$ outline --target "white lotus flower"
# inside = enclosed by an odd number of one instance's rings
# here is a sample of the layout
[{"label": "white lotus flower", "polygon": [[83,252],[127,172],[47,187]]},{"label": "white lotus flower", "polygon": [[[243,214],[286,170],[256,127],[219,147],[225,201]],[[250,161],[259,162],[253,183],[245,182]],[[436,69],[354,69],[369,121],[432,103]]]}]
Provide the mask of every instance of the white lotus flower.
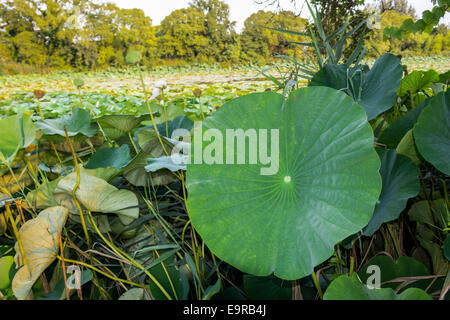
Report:
[{"label": "white lotus flower", "polygon": [[159,80],[161,81],[157,81],[154,85],[154,88],[165,89],[167,86],[167,82],[164,80]]},{"label": "white lotus flower", "polygon": [[161,94],[161,89],[157,87],[154,87],[152,93],[151,98],[150,96],[150,100],[155,99]]}]

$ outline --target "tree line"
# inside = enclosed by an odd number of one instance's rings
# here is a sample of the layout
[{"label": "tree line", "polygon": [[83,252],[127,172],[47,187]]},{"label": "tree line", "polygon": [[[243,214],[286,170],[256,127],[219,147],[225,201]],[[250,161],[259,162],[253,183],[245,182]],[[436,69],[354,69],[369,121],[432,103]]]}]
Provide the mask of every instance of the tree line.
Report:
[{"label": "tree line", "polygon": [[[232,64],[265,62],[278,54],[294,56],[300,59],[307,53],[308,47],[296,45],[291,41],[306,42],[307,38],[290,34],[278,32],[272,29],[285,29],[300,32],[307,30],[309,22],[289,11],[259,11],[246,18],[242,32],[236,33],[235,22],[231,21],[229,7],[224,0],[192,0],[186,8],[173,11],[157,26],[152,25],[152,20],[139,9],[123,9],[111,3],[99,2],[95,0],[5,0],[0,3],[0,64],[13,63],[41,67],[56,68],[96,68],[108,66],[120,66],[125,64],[125,55],[128,50],[138,50],[143,58],[143,63],[149,66],[187,62]],[[405,40],[383,41],[382,30],[370,30],[366,42],[369,47],[368,54],[374,56],[379,52],[390,52],[406,55],[431,55],[447,53],[450,41],[450,36],[447,27],[440,25],[430,34],[417,34]],[[400,24],[404,20],[410,17],[409,12],[402,12],[394,7],[381,14],[381,25]]]}]

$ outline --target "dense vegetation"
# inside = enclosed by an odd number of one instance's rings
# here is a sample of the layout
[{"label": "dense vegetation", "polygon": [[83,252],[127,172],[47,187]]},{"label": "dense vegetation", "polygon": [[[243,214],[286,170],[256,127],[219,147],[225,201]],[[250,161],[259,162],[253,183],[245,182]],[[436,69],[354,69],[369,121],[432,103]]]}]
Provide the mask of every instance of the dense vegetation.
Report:
[{"label": "dense vegetation", "polygon": [[[274,299],[448,300],[450,296],[450,207],[448,187],[450,180],[450,105],[448,57],[407,59],[387,52],[401,49],[381,47],[372,53],[366,41],[378,41],[392,45],[427,35],[399,21],[395,28],[407,28],[408,37],[388,40],[387,34],[374,40],[369,17],[355,26],[346,23],[333,34],[328,34],[316,8],[306,1],[312,17],[306,32],[274,28],[265,30],[302,39],[309,58],[305,63],[296,47],[286,48],[268,34],[249,30],[266,18],[261,11],[252,16],[258,22],[247,26],[248,38],[260,37],[262,44],[251,49],[263,55],[273,49],[263,41],[271,42],[286,54],[265,69],[235,67],[233,72],[202,67],[145,69],[150,54],[141,47],[123,48],[123,60],[127,68],[76,73],[61,71],[45,75],[0,76],[0,285],[0,300],[89,300],[102,299],[149,300]],[[181,47],[170,47],[176,39],[167,38],[168,51],[194,55],[201,48],[187,42]],[[229,145],[221,140],[230,130],[246,132],[242,141]],[[267,146],[253,159],[251,142],[261,137],[265,129]],[[219,46],[205,50],[211,58],[230,46]],[[274,154],[280,154],[275,170],[267,173]],[[198,44],[215,44],[198,33]],[[355,46],[348,39],[362,28]],[[213,2],[195,1],[200,10]],[[233,42],[236,35],[231,33],[223,40]],[[242,79],[257,73],[263,79]],[[416,67],[420,61],[435,65]],[[206,158],[196,163],[199,152]],[[216,26],[207,31],[213,36]]]},{"label": "dense vegetation", "polygon": [[[107,66],[124,66],[127,50],[138,50],[142,55],[144,65],[184,64],[193,62],[211,64],[217,62],[227,66],[233,63],[251,63],[267,61],[280,54],[306,59],[312,48],[296,45],[292,42],[305,43],[305,37],[296,35],[279,33],[272,29],[285,29],[303,33],[310,27],[307,21],[287,11],[260,11],[247,18],[244,28],[240,34],[236,32],[234,23],[230,21],[228,4],[220,0],[194,0],[187,8],[174,11],[157,26],[153,26],[151,19],[138,9],[122,9],[111,3],[98,3],[93,0],[8,0],[0,2],[0,73],[30,72],[66,68],[101,68]],[[395,25],[401,25],[403,21],[410,19],[411,12],[401,7],[391,6],[381,13],[381,28],[370,30],[365,39],[371,57],[377,57],[377,52],[390,52],[404,56],[448,54],[450,36],[445,24],[434,28],[431,33],[421,33],[406,39],[394,39],[383,42],[383,28]],[[355,0],[337,8],[325,6],[329,2],[325,1],[323,10],[326,15],[324,29],[329,34],[348,17],[350,25],[354,27],[371,13],[372,8],[367,8],[363,11],[350,9],[363,2]],[[359,29],[350,39],[358,39],[362,29]],[[352,40],[354,45],[349,48],[355,47],[357,40]]]}]

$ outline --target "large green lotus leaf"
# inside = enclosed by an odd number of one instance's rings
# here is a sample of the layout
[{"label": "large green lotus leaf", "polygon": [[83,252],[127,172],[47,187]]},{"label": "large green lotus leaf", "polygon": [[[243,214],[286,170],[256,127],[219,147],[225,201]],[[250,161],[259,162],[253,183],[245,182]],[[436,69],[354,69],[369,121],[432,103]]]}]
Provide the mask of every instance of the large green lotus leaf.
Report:
[{"label": "large green lotus leaf", "polygon": [[79,108],[75,108],[71,115],[64,115],[59,118],[55,119],[46,119],[35,123],[37,129],[41,129],[45,134],[50,135],[57,135],[65,137],[64,125],[66,128],[69,136],[75,136],[79,134],[82,134],[88,137],[94,136],[97,132],[98,127],[94,124],[91,124],[91,116],[88,111]]},{"label": "large green lotus leaf", "polygon": [[433,300],[427,293],[420,289],[414,288],[410,288],[399,294],[395,294],[394,290],[390,288],[382,288],[380,289],[370,288],[360,282],[355,273],[354,277],[350,277],[343,275],[335,279],[328,287],[324,295],[324,300]]},{"label": "large green lotus leaf", "polygon": [[128,145],[122,145],[118,148],[105,148],[97,150],[95,154],[91,157],[85,167],[87,169],[91,169],[113,167],[119,169],[125,166],[132,160],[130,156],[130,150]]},{"label": "large green lotus leaf", "polygon": [[408,157],[400,155],[394,150],[390,150],[378,149],[381,161],[380,173],[382,178],[382,190],[373,215],[369,223],[363,231],[365,236],[370,236],[378,230],[383,223],[397,219],[402,211],[405,207],[408,199],[417,195],[420,189],[420,183],[418,177],[418,170],[415,164]]},{"label": "large green lotus leaf", "polygon": [[396,148],[399,143],[406,133],[413,128],[418,119],[420,114],[424,108],[428,105],[429,99],[427,99],[418,106],[407,113],[395,121],[388,127],[382,132],[378,140],[379,143],[384,144],[389,148]]},{"label": "large green lotus leaf", "polygon": [[[32,293],[31,289],[38,278],[44,271],[55,259],[59,250],[59,234],[58,230],[62,230],[68,216],[69,212],[66,208],[58,206],[46,209],[39,213],[37,217],[28,221],[20,228],[19,233],[24,252],[26,264],[21,267],[14,276],[12,283],[12,289],[15,295],[19,300],[32,298]],[[17,242],[15,246],[16,255],[15,259],[16,265],[20,265],[24,262]]]},{"label": "large green lotus leaf", "polygon": [[[293,91],[284,105],[282,95],[268,92],[251,94],[227,102],[214,115],[203,122],[203,131],[216,128],[225,138],[227,129],[257,130],[268,129],[268,154],[273,154],[275,159],[279,147],[279,160],[278,171],[274,160],[270,171],[269,164],[208,164],[187,164],[188,209],[193,224],[208,246],[218,257],[245,272],[260,276],[270,275],[273,271],[277,277],[290,280],[297,279],[310,274],[314,267],[332,255],[334,245],[350,235],[359,231],[369,222],[381,189],[380,161],[373,147],[373,133],[363,109],[344,93],[325,87],[309,87]],[[193,151],[200,147],[201,142],[194,134]],[[213,143],[203,143],[203,150],[207,155]],[[225,141],[217,153],[226,153]],[[249,147],[247,142],[244,150],[248,156]],[[279,144],[276,137],[275,131],[279,129]],[[235,143],[234,156],[238,149]],[[197,157],[191,153],[191,159]]]},{"label": "large green lotus leaf", "polygon": [[26,147],[32,143],[36,136],[36,132],[35,127],[29,114],[17,114],[15,115],[0,119],[0,163],[3,156],[4,160],[5,160],[13,157],[19,149]]},{"label": "large green lotus leaf", "polygon": [[[343,90],[365,109],[369,120],[374,118],[381,113],[394,105],[397,97],[396,92],[399,87],[402,76],[402,70],[400,61],[396,56],[387,53],[382,55],[374,64],[370,72],[363,68],[348,68],[342,65],[327,64],[312,77],[309,86],[327,86],[339,90]],[[343,109],[342,112],[347,112]]]},{"label": "large green lotus leaf", "polygon": [[[77,199],[82,207],[92,212],[112,213],[117,214],[124,224],[129,224],[139,216],[138,200],[136,196],[132,191],[126,190],[120,190],[102,179],[92,176],[82,171],[80,173],[80,182],[75,194]],[[64,177],[59,181],[57,186],[54,191],[54,197],[59,204],[69,209],[71,213],[78,214],[79,212],[73,200],[72,191],[75,187],[77,182],[77,177],[75,172]]]},{"label": "large green lotus leaf", "polygon": [[399,96],[403,96],[407,94],[413,94],[428,88],[432,83],[439,82],[439,75],[436,71],[432,70],[424,71],[415,70],[404,77],[401,81],[401,83],[397,93]]},{"label": "large green lotus leaf", "polygon": [[116,139],[125,134],[129,132],[136,127],[143,121],[149,119],[149,113],[139,116],[125,114],[105,115],[98,118],[94,119],[99,124],[101,128],[110,139]]},{"label": "large green lotus leaf", "polygon": [[424,158],[439,170],[448,175],[450,175],[450,163],[449,159],[450,151],[450,91],[440,93],[431,99],[429,106],[423,110],[413,130],[414,136],[418,150]]},{"label": "large green lotus leaf", "polygon": [[[425,265],[418,261],[412,258],[403,256],[394,261],[389,257],[384,255],[379,255],[370,260],[359,270],[358,274],[362,282],[365,283],[371,275],[373,273],[367,271],[369,266],[378,266],[380,269],[380,277],[381,287],[386,288],[391,288],[395,290],[403,283],[401,282],[387,282],[394,279],[408,277],[428,276],[429,273]],[[435,282],[435,279],[424,279],[412,283],[412,287],[423,289],[427,288],[431,281]],[[403,290],[411,286],[405,286]]]}]

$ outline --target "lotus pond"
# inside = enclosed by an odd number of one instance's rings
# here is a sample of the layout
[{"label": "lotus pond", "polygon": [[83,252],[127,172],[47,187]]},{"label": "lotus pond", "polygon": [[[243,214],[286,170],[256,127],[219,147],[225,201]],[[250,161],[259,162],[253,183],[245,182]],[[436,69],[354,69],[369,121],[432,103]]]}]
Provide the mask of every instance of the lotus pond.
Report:
[{"label": "lotus pond", "polygon": [[[248,67],[230,71],[205,70],[141,72],[140,67],[85,73],[58,72],[45,75],[2,77],[0,83],[0,299],[73,300],[119,299],[130,300],[163,300],[366,299],[449,299],[450,282],[450,251],[449,222],[450,129],[449,58],[443,57],[436,61],[404,60],[386,53],[375,61],[356,65],[331,63],[307,70],[311,76],[293,81],[289,73],[263,72]],[[251,161],[253,131],[261,144],[264,130],[275,133],[266,138],[266,156],[278,155],[275,172],[262,174],[269,161]],[[173,155],[187,156],[190,150],[199,150],[211,160],[176,162]],[[242,144],[218,143],[231,130],[246,132]],[[234,163],[234,155],[243,155],[243,163]],[[196,129],[210,134],[196,139]],[[231,163],[222,156],[231,150]]]}]

